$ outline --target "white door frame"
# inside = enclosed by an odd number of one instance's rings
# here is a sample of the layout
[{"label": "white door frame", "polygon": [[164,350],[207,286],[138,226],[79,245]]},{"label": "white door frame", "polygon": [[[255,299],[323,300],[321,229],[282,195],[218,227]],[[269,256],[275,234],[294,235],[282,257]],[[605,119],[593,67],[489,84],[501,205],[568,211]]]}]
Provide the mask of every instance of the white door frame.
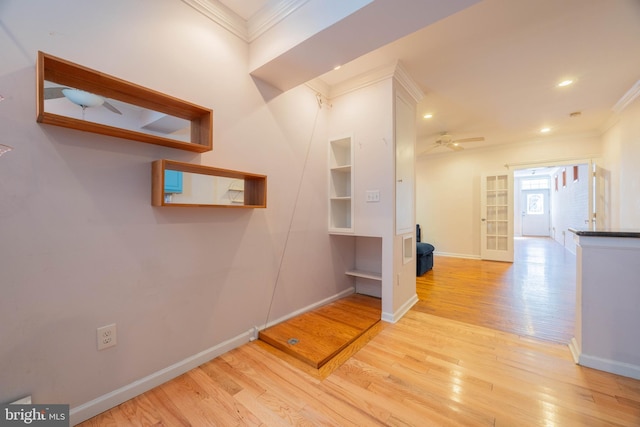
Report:
[{"label": "white door frame", "polygon": [[[530,163],[506,164],[505,166],[509,169],[512,179],[516,170],[530,169],[544,167],[559,167],[576,165],[581,164],[587,164],[589,174],[591,175],[596,160],[592,158],[576,158],[574,159],[567,159],[543,161]],[[591,222],[595,218],[594,213],[594,181],[590,176],[588,180],[588,209],[587,213],[588,223],[583,225],[586,228],[592,228]]]}]

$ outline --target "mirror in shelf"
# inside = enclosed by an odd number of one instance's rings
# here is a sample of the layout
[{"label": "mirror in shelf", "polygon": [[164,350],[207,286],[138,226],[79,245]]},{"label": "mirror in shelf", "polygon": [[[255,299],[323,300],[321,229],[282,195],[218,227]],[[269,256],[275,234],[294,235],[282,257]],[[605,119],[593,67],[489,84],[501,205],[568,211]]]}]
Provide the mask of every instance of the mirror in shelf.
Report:
[{"label": "mirror in shelf", "polygon": [[70,62],[39,51],[36,71],[37,75],[37,121],[43,123],[149,143],[196,152],[204,152],[212,150],[213,111],[207,109]]},{"label": "mirror in shelf", "polygon": [[237,171],[222,169],[163,159],[152,163],[152,206],[184,206],[254,208],[266,208],[266,176]]}]

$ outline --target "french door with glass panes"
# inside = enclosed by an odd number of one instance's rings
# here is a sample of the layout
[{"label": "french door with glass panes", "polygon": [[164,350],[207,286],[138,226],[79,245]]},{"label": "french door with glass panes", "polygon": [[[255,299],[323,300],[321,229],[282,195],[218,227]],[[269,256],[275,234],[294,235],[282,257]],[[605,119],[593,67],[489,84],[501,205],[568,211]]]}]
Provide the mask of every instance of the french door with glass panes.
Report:
[{"label": "french door with glass panes", "polygon": [[498,174],[486,175],[481,175],[481,219],[480,223],[481,231],[481,249],[480,254],[482,259],[509,262],[513,262],[514,253],[513,246],[513,178],[510,172]]}]

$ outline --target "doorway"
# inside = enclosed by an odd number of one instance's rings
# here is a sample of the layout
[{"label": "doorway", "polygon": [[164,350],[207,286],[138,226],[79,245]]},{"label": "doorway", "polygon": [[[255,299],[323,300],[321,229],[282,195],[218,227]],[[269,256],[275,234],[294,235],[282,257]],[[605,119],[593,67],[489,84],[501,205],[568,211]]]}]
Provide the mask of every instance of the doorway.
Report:
[{"label": "doorway", "polygon": [[584,228],[590,221],[592,205],[590,198],[591,185],[590,180],[590,161],[578,162],[557,165],[519,169],[514,170],[514,237],[550,237],[574,254],[576,250],[573,235],[568,229],[573,228]]},{"label": "doorway", "polygon": [[549,192],[548,188],[544,189],[525,189],[521,190],[520,206],[521,214],[521,235],[524,237],[530,237],[534,236],[541,237],[546,237],[550,236],[550,219]]}]

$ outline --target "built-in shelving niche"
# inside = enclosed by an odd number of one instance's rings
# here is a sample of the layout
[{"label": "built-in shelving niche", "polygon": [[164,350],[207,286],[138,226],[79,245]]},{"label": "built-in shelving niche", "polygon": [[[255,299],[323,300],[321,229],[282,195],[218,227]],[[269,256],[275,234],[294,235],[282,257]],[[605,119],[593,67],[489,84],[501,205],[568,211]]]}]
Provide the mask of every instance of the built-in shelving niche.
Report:
[{"label": "built-in shelving niche", "polygon": [[353,151],[353,144],[351,136],[346,136],[329,140],[329,233],[352,233],[354,229],[353,226],[353,211],[354,205],[352,199],[354,182]]},{"label": "built-in shelving niche", "polygon": [[42,52],[38,52],[36,72],[37,76],[37,122],[175,148],[200,153],[212,150],[213,119],[213,110],[199,106],[91,69]]},{"label": "built-in shelving niche", "polygon": [[[163,159],[152,162],[152,206],[189,207],[256,208],[267,208],[267,176],[211,167]],[[168,191],[165,180],[168,172],[181,174],[181,185],[179,193],[174,190]]]}]

